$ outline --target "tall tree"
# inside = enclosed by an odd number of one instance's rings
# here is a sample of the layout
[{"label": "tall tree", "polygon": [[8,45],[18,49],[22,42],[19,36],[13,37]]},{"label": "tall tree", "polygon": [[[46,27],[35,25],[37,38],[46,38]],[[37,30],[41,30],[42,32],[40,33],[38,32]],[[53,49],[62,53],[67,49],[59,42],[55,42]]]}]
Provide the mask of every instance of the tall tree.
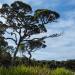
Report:
[{"label": "tall tree", "polygon": [[5,40],[4,35],[6,29],[3,27],[1,27],[3,24],[0,20],[0,66],[2,66],[2,65],[7,67],[10,63],[11,65],[11,56],[9,52],[7,52],[9,48],[8,44],[9,43]]},{"label": "tall tree", "polygon": [[43,47],[42,48],[46,47],[44,39],[48,38],[49,37],[56,37],[60,34],[54,34],[47,37],[47,36],[39,38],[35,38],[31,39],[30,37],[33,35],[38,34],[43,32],[47,32],[47,29],[45,28],[45,24],[52,23],[50,22],[55,22],[57,18],[58,19],[60,17],[58,13],[54,11],[46,9],[38,9],[34,11],[36,12],[32,12],[32,10],[31,6],[27,4],[20,1],[16,1],[10,5],[7,4],[3,4],[1,10],[0,8],[0,12],[1,18],[2,16],[5,20],[5,24],[4,24],[0,26],[6,29],[6,34],[7,32],[10,36],[11,34],[11,37],[5,38],[6,40],[10,39],[10,40],[14,41],[16,48],[15,46],[15,50],[12,61],[14,62],[16,55],[19,50],[20,49],[28,52],[30,56],[29,58],[31,58],[31,52],[38,48],[39,48]]}]

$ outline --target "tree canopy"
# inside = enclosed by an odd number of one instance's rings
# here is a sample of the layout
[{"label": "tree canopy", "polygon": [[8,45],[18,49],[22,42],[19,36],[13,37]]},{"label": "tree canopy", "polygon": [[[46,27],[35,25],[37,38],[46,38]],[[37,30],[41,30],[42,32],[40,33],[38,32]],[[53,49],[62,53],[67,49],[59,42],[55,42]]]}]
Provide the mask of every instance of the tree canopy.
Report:
[{"label": "tree canopy", "polygon": [[25,52],[27,51],[30,56],[31,59],[31,52],[32,52],[38,49],[39,48],[45,48],[46,46],[44,39],[48,38],[49,37],[53,37],[51,38],[56,37],[60,36],[58,35],[60,34],[56,34],[56,33],[52,35],[38,38],[36,37],[32,39],[30,37],[33,35],[38,34],[43,32],[47,32],[47,30],[45,26],[45,24],[52,23],[50,22],[55,22],[60,16],[57,12],[47,9],[38,9],[33,12],[32,9],[32,7],[28,4],[25,3],[21,1],[17,1],[13,2],[11,5],[5,4],[3,4],[1,9],[0,10],[0,16],[5,19],[5,23],[1,22],[0,23],[0,30],[2,29],[3,31],[9,35],[11,35],[11,37],[6,37],[8,38],[4,37],[5,40],[11,39],[10,40],[14,41],[15,45],[16,45],[15,50],[13,57],[13,62],[15,59],[16,55],[19,50],[19,49],[23,51],[21,52]]}]

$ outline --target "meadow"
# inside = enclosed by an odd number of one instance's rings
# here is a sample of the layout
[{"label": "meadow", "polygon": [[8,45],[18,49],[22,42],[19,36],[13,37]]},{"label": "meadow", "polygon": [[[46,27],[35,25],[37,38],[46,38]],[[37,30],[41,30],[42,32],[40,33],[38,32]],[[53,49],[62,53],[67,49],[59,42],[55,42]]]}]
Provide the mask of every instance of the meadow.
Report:
[{"label": "meadow", "polygon": [[12,67],[7,68],[3,67],[0,67],[0,75],[75,75],[75,73],[71,71],[64,68],[59,68],[53,69],[53,70],[46,67],[45,66],[43,67],[38,66],[32,67],[27,66],[27,67],[23,65],[22,66]]}]

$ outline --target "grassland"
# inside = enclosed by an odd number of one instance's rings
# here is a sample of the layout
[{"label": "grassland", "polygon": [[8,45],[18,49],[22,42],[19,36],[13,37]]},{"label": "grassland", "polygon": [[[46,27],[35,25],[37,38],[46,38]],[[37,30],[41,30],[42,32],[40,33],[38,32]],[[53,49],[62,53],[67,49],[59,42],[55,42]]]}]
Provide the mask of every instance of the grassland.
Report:
[{"label": "grassland", "polygon": [[39,66],[31,67],[27,67],[23,65],[22,66],[12,67],[8,68],[0,67],[0,75],[75,75],[74,72],[71,71],[64,68],[59,68],[52,70],[46,67],[37,67]]}]

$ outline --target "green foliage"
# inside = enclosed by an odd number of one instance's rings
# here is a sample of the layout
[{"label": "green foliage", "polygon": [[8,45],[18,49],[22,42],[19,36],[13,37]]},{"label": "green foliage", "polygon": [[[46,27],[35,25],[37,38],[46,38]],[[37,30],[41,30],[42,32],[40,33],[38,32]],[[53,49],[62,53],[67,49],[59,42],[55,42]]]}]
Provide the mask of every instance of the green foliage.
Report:
[{"label": "green foliage", "polygon": [[[10,65],[11,61],[11,57],[10,53],[7,52],[9,48],[8,43],[4,38],[3,34],[4,34],[5,29],[4,28],[0,28],[0,67],[2,65],[8,67],[6,66]],[[2,24],[0,21],[0,26]]]},{"label": "green foliage", "polygon": [[74,75],[74,73],[70,71],[63,68],[58,68],[55,70],[51,70],[46,67],[37,67],[39,66],[31,67],[27,67],[23,65],[22,66],[12,67],[11,67],[7,69],[3,67],[0,68],[0,75]]},{"label": "green foliage", "polygon": [[57,69],[53,71],[53,75],[74,75],[74,73],[70,71],[65,69],[66,68],[57,68]]},{"label": "green foliage", "polygon": [[10,53],[3,51],[5,52],[1,52],[0,55],[0,66],[9,67],[11,64],[11,57]]},{"label": "green foliage", "polygon": [[34,13],[35,17],[39,20],[37,21],[41,21],[43,23],[41,24],[46,24],[51,22],[55,20],[61,16],[56,12],[51,10],[45,9],[38,9],[35,11],[35,15]]},{"label": "green foliage", "polygon": [[20,50],[24,50],[24,46],[25,48],[24,44],[20,44],[19,47]]},{"label": "green foliage", "polygon": [[[0,22],[0,28],[4,28],[7,34],[11,36],[12,37],[4,37],[4,39],[8,40],[12,40],[15,44],[15,48],[12,60],[14,63],[14,61],[19,50],[19,49],[23,51],[21,52],[28,52],[28,53],[30,56],[31,58],[31,52],[33,52],[39,48],[44,48],[46,47],[44,39],[48,38],[49,37],[43,38],[43,37],[35,39],[36,38],[31,39],[30,37],[33,35],[42,33],[43,32],[47,32],[47,30],[45,26],[45,24],[47,24],[53,22],[59,18],[60,17],[58,13],[54,11],[46,9],[38,9],[33,12],[32,11],[32,7],[28,4],[25,3],[21,1],[17,1],[13,2],[11,5],[5,4],[4,3],[0,9],[0,15],[1,15],[0,17],[6,20],[4,21],[6,22]],[[51,38],[56,37],[57,37],[56,35]],[[7,31],[10,29],[11,29],[11,31]]]}]

